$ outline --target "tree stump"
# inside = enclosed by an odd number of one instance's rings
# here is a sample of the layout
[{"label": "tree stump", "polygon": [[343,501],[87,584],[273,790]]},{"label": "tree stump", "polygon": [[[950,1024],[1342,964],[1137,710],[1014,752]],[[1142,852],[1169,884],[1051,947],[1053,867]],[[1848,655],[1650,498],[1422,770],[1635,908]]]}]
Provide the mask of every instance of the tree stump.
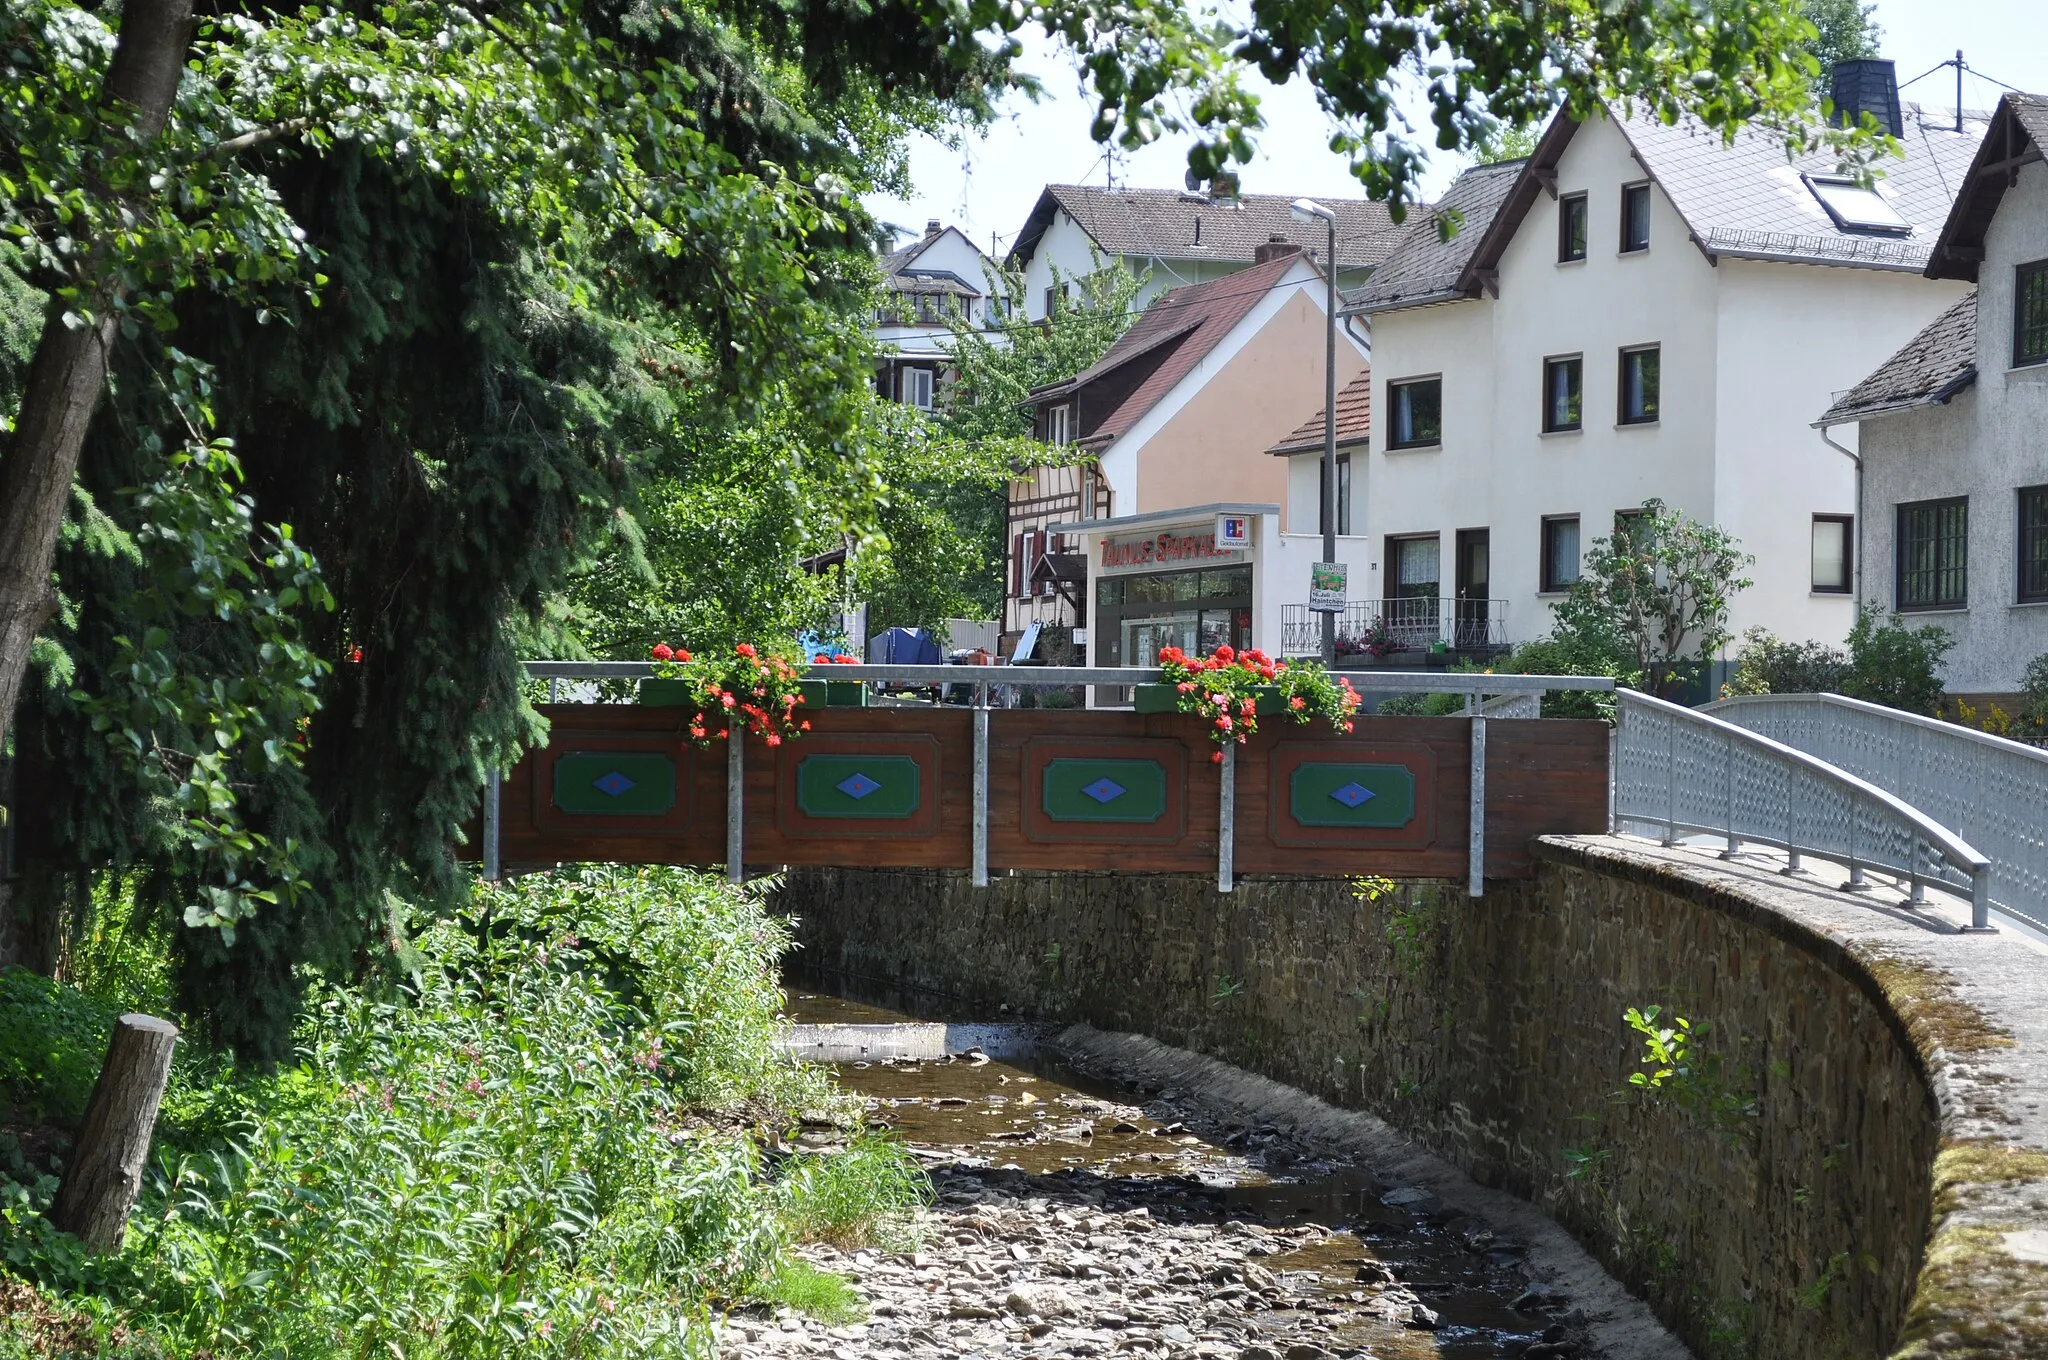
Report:
[{"label": "tree stump", "polygon": [[137,1197],[179,1030],[167,1021],[132,1012],[119,1017],[102,1070],[97,1078],[63,1181],[48,1217],[55,1226],[80,1238],[92,1252],[116,1251],[122,1242],[126,1221]]}]

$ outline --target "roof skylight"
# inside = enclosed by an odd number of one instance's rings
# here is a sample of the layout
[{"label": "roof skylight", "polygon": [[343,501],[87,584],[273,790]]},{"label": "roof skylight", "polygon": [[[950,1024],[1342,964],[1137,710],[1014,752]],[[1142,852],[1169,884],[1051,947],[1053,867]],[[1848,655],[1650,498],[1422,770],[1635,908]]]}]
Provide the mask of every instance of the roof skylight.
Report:
[{"label": "roof skylight", "polygon": [[1876,189],[1859,186],[1854,180],[1846,177],[1805,175],[1804,179],[1811,191],[1840,229],[1903,235],[1912,232],[1912,224],[1902,217]]}]

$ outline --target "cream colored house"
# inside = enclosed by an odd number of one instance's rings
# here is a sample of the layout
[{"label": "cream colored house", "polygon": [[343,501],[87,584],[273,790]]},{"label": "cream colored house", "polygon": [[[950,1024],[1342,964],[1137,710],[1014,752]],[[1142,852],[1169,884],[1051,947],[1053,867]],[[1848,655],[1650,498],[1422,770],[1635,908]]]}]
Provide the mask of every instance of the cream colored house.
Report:
[{"label": "cream colored house", "polygon": [[[1316,264],[1289,242],[1271,242],[1250,269],[1161,295],[1089,371],[1031,394],[1035,433],[1048,444],[1077,445],[1093,459],[1082,468],[1037,470],[1012,487],[1008,634],[1038,622],[1082,627],[1091,664],[1146,665],[1164,642],[1207,649],[1222,641],[1279,652],[1282,608],[1306,600],[1310,564],[1320,558],[1319,525],[1284,513],[1288,460],[1268,455],[1322,401],[1326,336],[1325,278]],[[1337,382],[1349,384],[1368,364],[1364,344],[1340,330]],[[1248,540],[1239,547],[1216,541],[1222,516],[1244,520]]]},{"label": "cream colored house", "polygon": [[1886,161],[1874,191],[1843,180],[1825,158],[1788,161],[1781,143],[1750,133],[1728,145],[1706,128],[1642,117],[1555,118],[1530,159],[1472,169],[1445,196],[1463,228],[1447,242],[1422,221],[1348,304],[1372,322],[1375,394],[1358,524],[1369,546],[1351,566],[1354,599],[1489,598],[1515,643],[1544,635],[1591,542],[1651,497],[1730,530],[1755,557],[1752,588],[1735,598],[1734,633],[1758,624],[1785,638],[1840,641],[1854,620],[1855,467],[1808,426],[1818,412],[1966,292],[1968,284],[1922,276],[1931,250],[1984,132],[1984,123],[1899,106],[1887,63],[1858,63],[1859,89],[1879,92],[1867,106],[1899,134],[1906,158]]}]

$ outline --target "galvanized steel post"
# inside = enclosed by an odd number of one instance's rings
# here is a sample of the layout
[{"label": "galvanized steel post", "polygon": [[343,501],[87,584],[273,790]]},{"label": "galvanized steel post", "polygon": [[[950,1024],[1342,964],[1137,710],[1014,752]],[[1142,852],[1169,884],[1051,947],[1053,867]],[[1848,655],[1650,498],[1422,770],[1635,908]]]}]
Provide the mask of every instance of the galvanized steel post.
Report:
[{"label": "galvanized steel post", "polygon": [[977,887],[987,886],[989,879],[988,853],[989,791],[989,732],[988,685],[980,684],[975,687],[973,715],[973,761],[972,884]]},{"label": "galvanized steel post", "polygon": [[1477,696],[1470,696],[1467,703],[1470,716],[1470,772],[1468,870],[1468,895],[1474,898],[1483,897],[1484,889],[1486,792],[1485,787],[1486,763],[1485,758],[1487,722],[1477,703]]},{"label": "galvanized steel post", "polygon": [[500,839],[501,835],[501,775],[494,770],[488,774],[484,797],[483,818],[482,876],[487,881],[497,882],[501,875]]},{"label": "galvanized steel post", "polygon": [[1226,740],[1221,747],[1218,846],[1218,892],[1232,893],[1234,885],[1234,839],[1235,829],[1234,806],[1235,782],[1235,742]]},{"label": "galvanized steel post", "polygon": [[729,882],[737,884],[744,880],[743,850],[743,801],[744,767],[743,749],[744,729],[734,722],[728,728],[727,832],[726,839],[726,875]]}]

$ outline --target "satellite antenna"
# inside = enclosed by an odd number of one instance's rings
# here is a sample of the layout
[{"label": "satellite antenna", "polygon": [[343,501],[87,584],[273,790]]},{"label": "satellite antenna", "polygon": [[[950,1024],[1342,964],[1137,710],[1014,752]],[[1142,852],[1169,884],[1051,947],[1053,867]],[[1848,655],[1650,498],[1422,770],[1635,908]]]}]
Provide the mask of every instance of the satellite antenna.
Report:
[{"label": "satellite antenna", "polygon": [[1194,168],[1190,166],[1184,173],[1184,185],[1189,192],[1201,192],[1203,185],[1203,181]]}]

